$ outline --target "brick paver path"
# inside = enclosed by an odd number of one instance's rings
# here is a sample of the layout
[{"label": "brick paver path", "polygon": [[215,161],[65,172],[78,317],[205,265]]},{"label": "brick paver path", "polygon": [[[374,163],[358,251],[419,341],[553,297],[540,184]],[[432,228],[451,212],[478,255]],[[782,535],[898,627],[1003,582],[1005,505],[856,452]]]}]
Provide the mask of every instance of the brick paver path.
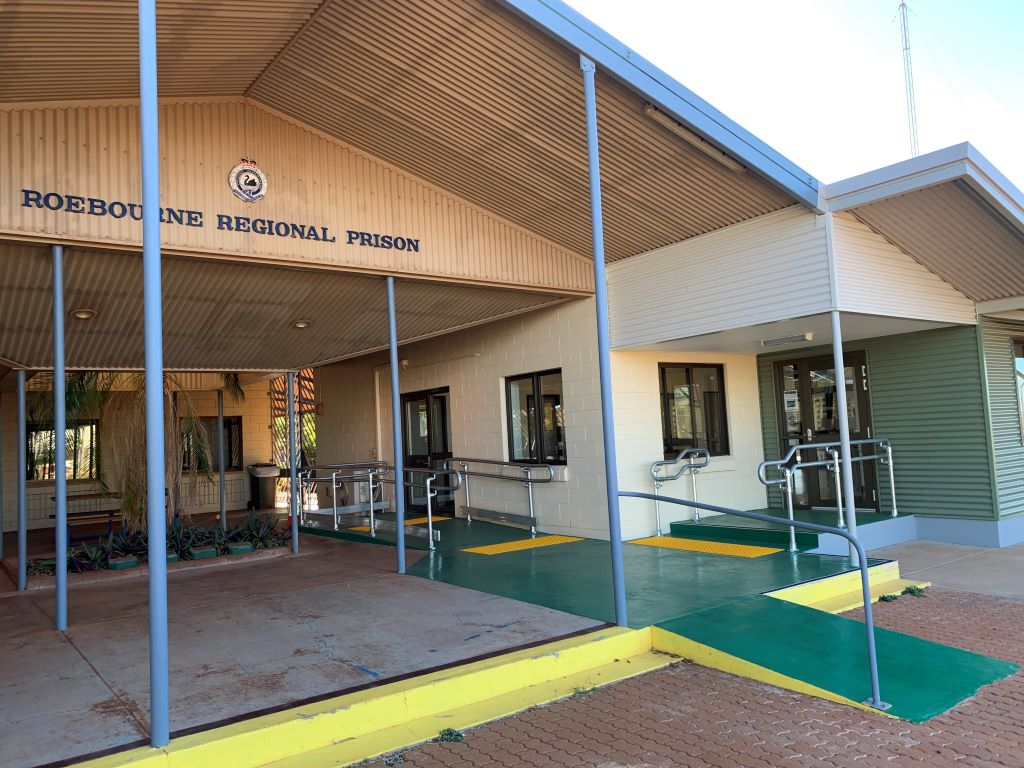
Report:
[{"label": "brick paver path", "polygon": [[[386,763],[411,768],[519,766],[588,766],[644,768],[679,766],[726,768],[776,766],[917,766],[1024,767],[1024,674],[1020,673],[987,688],[952,711],[921,725],[895,720],[778,689],[691,664],[684,663],[466,732],[463,743],[431,743],[388,758]],[[908,596],[876,608],[877,624],[1020,663],[1024,661],[1024,601],[931,588],[922,599]]]}]

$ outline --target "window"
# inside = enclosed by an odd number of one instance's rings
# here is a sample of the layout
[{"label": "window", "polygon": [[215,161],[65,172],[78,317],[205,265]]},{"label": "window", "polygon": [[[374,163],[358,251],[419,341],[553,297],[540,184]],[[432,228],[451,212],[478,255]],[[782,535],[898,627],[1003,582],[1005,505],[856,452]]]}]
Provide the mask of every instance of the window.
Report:
[{"label": "window", "polygon": [[[242,469],[242,416],[224,416],[224,447],[225,471],[234,471]],[[217,426],[218,418],[214,417],[201,417],[197,419],[205,425],[206,432],[209,437],[210,467],[213,472],[219,472],[219,447],[217,439]],[[183,455],[183,468],[187,470],[191,462],[190,451],[191,447],[186,440]]]},{"label": "window", "polygon": [[1024,340],[1014,340],[1013,345],[1014,367],[1014,382],[1018,403],[1018,409],[1021,426],[1021,432],[1022,442],[1024,442]]},{"label": "window", "polygon": [[673,458],[684,449],[694,447],[705,448],[713,455],[725,455],[729,453],[729,446],[725,404],[724,370],[722,365],[697,365],[664,363],[659,365],[664,451],[666,458]]},{"label": "window", "polygon": [[561,370],[553,370],[506,378],[506,399],[510,460],[516,462],[566,464],[562,381]]},{"label": "window", "polygon": [[[95,480],[98,476],[98,420],[87,420],[68,425],[65,433],[66,459],[65,477],[69,480]],[[26,475],[28,480],[55,480],[56,468],[54,463],[55,455],[55,435],[52,422],[30,424],[27,433],[27,460]]]}]

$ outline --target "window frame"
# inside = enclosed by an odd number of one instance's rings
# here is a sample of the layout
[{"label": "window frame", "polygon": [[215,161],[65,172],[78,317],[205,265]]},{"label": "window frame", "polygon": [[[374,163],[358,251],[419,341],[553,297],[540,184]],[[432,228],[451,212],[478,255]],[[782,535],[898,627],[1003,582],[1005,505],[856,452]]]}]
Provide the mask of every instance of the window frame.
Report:
[{"label": "window frame", "polygon": [[[100,418],[88,419],[67,420],[66,425],[66,432],[86,426],[92,426],[93,442],[89,457],[93,460],[89,477],[65,477],[66,482],[99,482],[101,461],[100,452]],[[34,466],[30,460],[34,456],[31,450],[33,433],[42,432],[54,432],[54,447],[56,438],[53,421],[39,421],[26,424],[26,464],[23,469],[27,483],[38,483],[51,484],[55,482],[55,477],[45,478],[32,478]],[[74,452],[68,454],[72,461],[72,475],[77,464]]]},{"label": "window frame", "polygon": [[[224,427],[230,431],[232,425],[237,424],[238,438],[238,448],[237,465],[231,463],[230,448],[230,438],[225,446],[226,459],[224,472],[241,472],[244,468],[244,442],[243,419],[242,415],[224,415]],[[211,466],[214,473],[219,471],[216,465],[216,458],[217,445],[214,439],[217,433],[218,416],[198,416],[197,419],[205,424],[208,430]],[[182,468],[184,472],[189,472],[188,446],[185,446],[182,452]]]},{"label": "window frame", "polygon": [[[557,374],[561,381],[562,375],[562,368],[553,368],[528,373],[505,376],[505,406],[508,460],[514,464],[565,466],[568,461],[568,448],[565,439],[565,426],[561,428],[564,447],[562,460],[545,460],[539,455],[542,447],[543,421],[544,412],[543,403],[545,396],[541,387],[541,381],[543,377]],[[515,458],[513,435],[511,386],[514,382],[530,380],[533,388],[533,398],[541,398],[541,408],[534,407],[534,417],[532,426],[537,437],[538,456],[524,459]],[[558,404],[564,414],[564,401]]]},{"label": "window frame", "polygon": [[[711,457],[726,457],[732,455],[731,428],[728,415],[727,388],[724,363],[678,362],[658,362],[659,414],[661,423],[663,455],[666,460],[675,459],[681,451],[694,447],[707,448]],[[671,368],[687,368],[687,385],[692,387],[692,368],[710,368],[717,369],[720,383],[721,399],[721,418],[723,427],[722,450],[714,451],[708,446],[685,446],[678,449],[670,448],[671,434],[669,415],[669,398],[673,394],[666,391],[665,370]],[[696,434],[696,426],[694,422],[694,434]]]}]

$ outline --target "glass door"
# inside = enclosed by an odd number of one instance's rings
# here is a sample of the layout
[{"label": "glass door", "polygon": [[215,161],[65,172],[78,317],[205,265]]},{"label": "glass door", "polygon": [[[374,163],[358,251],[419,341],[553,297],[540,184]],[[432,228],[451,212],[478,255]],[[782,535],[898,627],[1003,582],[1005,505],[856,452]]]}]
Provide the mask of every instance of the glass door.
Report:
[{"label": "glass door", "polygon": [[[449,478],[443,471],[445,460],[452,457],[449,405],[449,389],[443,388],[402,395],[405,462],[407,468],[438,469],[437,485],[449,486]],[[424,513],[426,509],[425,489],[410,487],[407,491],[407,505],[416,512]],[[434,512],[453,512],[453,493],[440,491],[435,500]],[[411,472],[409,479],[419,485],[423,485],[427,475]]]},{"label": "glass door", "polygon": [[[784,455],[794,445],[839,442],[839,419],[836,376],[831,357],[777,363],[775,376],[779,386],[781,447]],[[847,413],[851,440],[870,438],[870,420],[865,359],[861,352],[846,355],[844,376],[847,398]],[[794,478],[794,500],[797,505],[807,508],[835,508],[837,488],[834,475],[826,466],[797,472]],[[855,502],[858,508],[877,509],[877,498],[873,462],[858,462],[853,465]],[[828,460],[829,456],[825,450],[800,451],[800,461]],[[855,447],[853,452],[856,457],[860,451]]]}]

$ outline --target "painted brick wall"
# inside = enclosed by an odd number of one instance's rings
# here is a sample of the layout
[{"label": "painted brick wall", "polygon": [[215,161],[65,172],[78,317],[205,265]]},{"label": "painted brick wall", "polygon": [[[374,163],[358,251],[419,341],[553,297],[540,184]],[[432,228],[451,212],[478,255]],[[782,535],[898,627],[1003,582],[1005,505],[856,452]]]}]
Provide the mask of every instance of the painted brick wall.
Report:
[{"label": "painted brick wall", "polygon": [[[454,455],[506,461],[507,451],[504,400],[504,377],[554,368],[562,369],[568,463],[565,480],[535,487],[536,510],[542,530],[594,537],[607,537],[607,519],[593,301],[584,300],[462,331],[449,336],[401,347],[399,356],[409,364],[400,374],[402,393],[448,386]],[[392,447],[389,378],[386,355],[381,354],[322,368],[318,382],[324,407],[317,423],[320,463],[359,461],[380,456],[391,462]],[[473,506],[526,515],[526,492],[520,483],[473,479]]]},{"label": "painted brick wall", "polygon": [[[726,391],[726,409],[730,447],[729,456],[712,457],[711,464],[697,476],[697,489],[699,501],[742,509],[764,508],[767,502],[765,490],[756,477],[756,469],[763,456],[756,359],[753,355],[680,352],[657,352],[618,350],[613,353],[613,382],[616,418],[616,440],[620,485],[623,490],[653,491],[649,465],[663,456],[658,363],[714,363],[723,365]],[[623,526],[625,538],[653,535],[655,528],[654,503],[645,500],[624,499],[622,503]],[[663,503],[661,510],[663,531],[672,520],[693,519],[692,509]],[[689,476],[664,485],[663,493],[689,499],[692,495]]]}]

